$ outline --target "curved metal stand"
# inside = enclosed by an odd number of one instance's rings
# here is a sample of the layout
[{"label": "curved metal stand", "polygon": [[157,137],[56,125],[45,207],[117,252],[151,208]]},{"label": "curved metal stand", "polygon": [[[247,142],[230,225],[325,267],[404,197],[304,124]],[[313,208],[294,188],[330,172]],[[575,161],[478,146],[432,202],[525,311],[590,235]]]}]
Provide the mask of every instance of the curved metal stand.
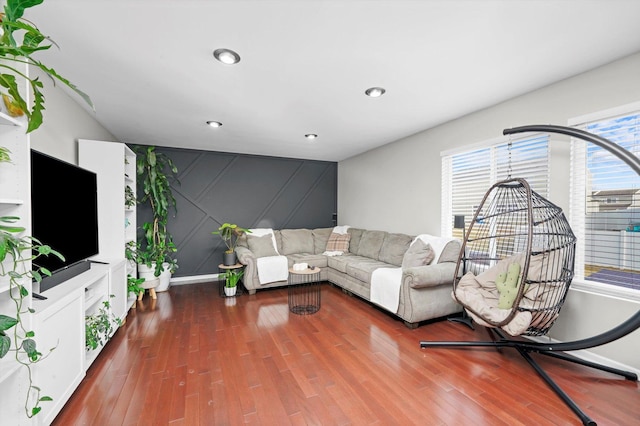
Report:
[{"label": "curved metal stand", "polygon": [[[563,351],[581,350],[603,345],[614,341],[640,328],[640,311],[618,326],[601,334],[588,338],[574,341],[558,343],[543,343],[520,341],[508,339],[497,328],[489,330],[498,335],[500,339],[487,342],[470,341],[450,342],[432,342],[424,341],[420,342],[420,348],[433,347],[508,347],[516,349],[565,403],[581,420],[586,425],[596,425],[596,422],[589,418],[561,388],[555,383],[530,355],[531,352],[564,360],[619,375],[628,380],[638,381],[638,376],[634,373],[583,360],[563,353]],[[640,161],[634,154],[604,138],[582,130],[563,126],[549,125],[528,125],[504,130],[504,135],[526,132],[543,132],[564,134],[593,143],[610,152],[623,161],[640,175]]]}]

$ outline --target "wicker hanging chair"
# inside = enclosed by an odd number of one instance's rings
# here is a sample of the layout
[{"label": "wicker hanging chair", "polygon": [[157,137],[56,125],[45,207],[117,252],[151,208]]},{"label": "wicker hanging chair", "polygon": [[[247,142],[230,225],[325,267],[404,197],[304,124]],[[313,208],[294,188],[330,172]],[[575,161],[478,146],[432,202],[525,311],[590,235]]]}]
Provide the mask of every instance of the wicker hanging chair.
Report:
[{"label": "wicker hanging chair", "polygon": [[[585,425],[596,425],[551,378],[529,353],[537,353],[619,375],[629,380],[639,380],[635,373],[610,367],[567,355],[566,351],[582,350],[610,343],[640,328],[640,311],[613,329],[589,338],[561,343],[545,343],[507,337],[505,332],[512,336],[541,336],[547,334],[559,315],[573,277],[576,239],[561,209],[530,189],[526,181],[519,179],[509,179],[493,185],[486,194],[465,234],[464,242],[459,256],[454,283],[453,296],[463,307],[466,314],[477,323],[487,327],[492,337],[491,341],[420,341],[421,348],[448,347],[508,347],[516,349]],[[640,160],[633,154],[608,140],[584,131],[568,127],[548,125],[531,125],[504,130],[504,134],[527,132],[544,132],[564,134],[591,142],[607,150],[623,161],[640,175]]]},{"label": "wicker hanging chair", "polygon": [[508,179],[493,185],[485,195],[467,230],[457,265],[456,276],[461,278],[454,282],[454,297],[477,323],[489,327],[499,327],[511,335],[545,335],[556,320],[566,297],[573,276],[576,239],[561,209],[530,189],[529,185],[524,179]]}]

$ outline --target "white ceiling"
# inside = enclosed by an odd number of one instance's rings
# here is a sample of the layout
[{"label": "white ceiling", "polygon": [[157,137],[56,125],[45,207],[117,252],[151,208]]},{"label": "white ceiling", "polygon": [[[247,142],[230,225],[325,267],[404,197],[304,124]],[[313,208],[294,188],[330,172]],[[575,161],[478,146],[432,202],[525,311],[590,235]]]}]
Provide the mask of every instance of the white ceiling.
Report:
[{"label": "white ceiling", "polygon": [[[408,1],[300,0],[278,1],[242,0],[48,0],[24,14],[61,47],[39,57],[90,95],[95,105],[95,118],[122,142],[307,159],[338,161],[640,51],[640,0],[440,0]],[[235,66],[223,65],[212,58],[216,48],[231,48],[239,53],[243,60]],[[364,96],[365,88],[382,85],[388,92],[378,99]],[[223,127],[214,130],[204,123],[208,120],[222,121]],[[306,132],[320,135],[314,142],[304,138]]]}]

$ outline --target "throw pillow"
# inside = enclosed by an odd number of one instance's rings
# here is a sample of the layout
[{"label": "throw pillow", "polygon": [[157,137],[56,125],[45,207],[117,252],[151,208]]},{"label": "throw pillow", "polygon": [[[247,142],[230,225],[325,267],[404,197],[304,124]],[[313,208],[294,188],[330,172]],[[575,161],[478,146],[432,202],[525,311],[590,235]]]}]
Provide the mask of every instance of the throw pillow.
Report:
[{"label": "throw pillow", "polygon": [[331,233],[327,242],[326,251],[331,252],[337,251],[342,252],[348,252],[349,248],[349,243],[351,235],[347,233],[348,234],[343,234]]},{"label": "throw pillow", "polygon": [[247,237],[248,246],[249,248],[256,258],[266,257],[273,256],[277,256],[278,254],[274,247],[273,242],[273,237],[270,233],[259,237],[248,234]]},{"label": "throw pillow", "polygon": [[403,258],[402,264],[402,268],[416,267],[430,264],[433,260],[436,254],[430,244],[426,243],[418,237],[410,246]]}]

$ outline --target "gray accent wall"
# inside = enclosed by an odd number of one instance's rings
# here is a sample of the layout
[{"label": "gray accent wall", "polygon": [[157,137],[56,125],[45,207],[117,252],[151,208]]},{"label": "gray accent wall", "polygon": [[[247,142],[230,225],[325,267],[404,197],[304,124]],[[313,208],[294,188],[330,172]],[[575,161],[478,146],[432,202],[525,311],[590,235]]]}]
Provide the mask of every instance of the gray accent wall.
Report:
[{"label": "gray accent wall", "polygon": [[[177,165],[179,184],[172,184],[173,193],[177,203],[177,214],[169,219],[168,227],[178,249],[177,256],[179,267],[173,277],[188,277],[217,273],[226,247],[219,236],[210,234],[225,222],[235,223],[244,228],[313,228],[334,226],[333,214],[337,212],[337,162],[329,162],[159,147],[156,151],[165,153]],[[140,227],[152,214],[148,206],[138,205],[137,220]]]}]

